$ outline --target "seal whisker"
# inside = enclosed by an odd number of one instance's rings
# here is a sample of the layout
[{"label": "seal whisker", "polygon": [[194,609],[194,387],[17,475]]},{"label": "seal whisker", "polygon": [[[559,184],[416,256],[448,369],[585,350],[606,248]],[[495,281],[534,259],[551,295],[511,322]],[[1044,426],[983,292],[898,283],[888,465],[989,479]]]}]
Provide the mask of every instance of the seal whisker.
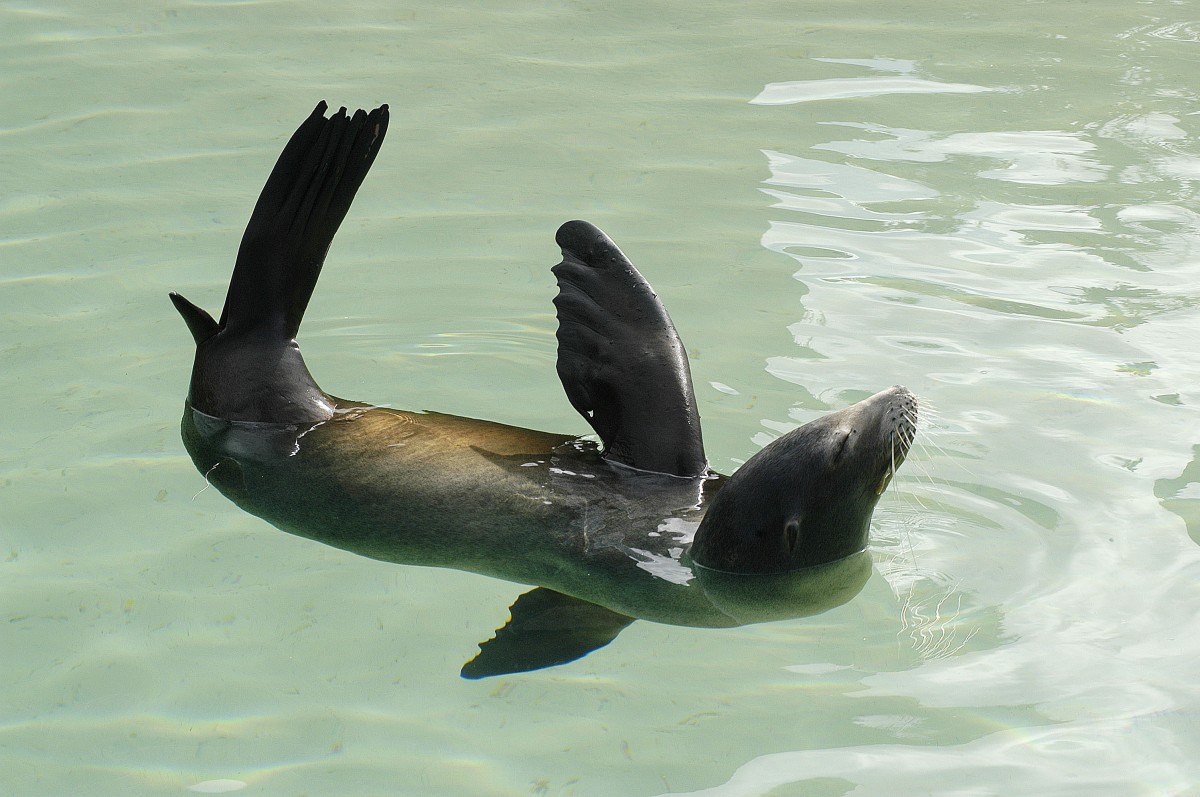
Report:
[{"label": "seal whisker", "polygon": [[[941,483],[930,473],[924,468],[918,465],[914,470],[913,476],[915,480],[931,493],[934,496],[929,500],[938,503],[937,495],[940,490]],[[928,512],[932,505],[927,501],[923,500],[917,493],[913,493],[914,500],[922,510]]]},{"label": "seal whisker", "polygon": [[936,434],[924,435],[919,442],[926,460],[932,459],[936,457],[946,459],[953,463],[968,476],[974,477],[974,472],[963,463],[964,457],[960,455],[956,455],[938,443],[936,439]]},{"label": "seal whisker", "polygon": [[921,413],[929,417],[936,417],[940,414],[940,410],[930,398],[922,396],[916,399],[916,403]]},{"label": "seal whisker", "polygon": [[[916,483],[923,486],[933,487],[937,485],[928,473],[924,473],[924,469],[917,463],[916,467],[911,468],[905,483]],[[928,511],[929,509],[922,500],[918,492],[908,490],[903,494],[912,498],[922,510]]]},{"label": "seal whisker", "polygon": [[942,458],[949,459],[966,474],[973,477],[974,473],[962,463],[962,456],[956,456],[938,442],[938,432],[946,428],[937,422],[943,417],[941,412],[927,398],[920,398],[919,403],[920,418],[914,419],[914,428],[919,424],[925,428],[927,433],[918,436],[914,434],[913,444],[919,447],[922,455],[920,459],[927,461],[936,458]]}]

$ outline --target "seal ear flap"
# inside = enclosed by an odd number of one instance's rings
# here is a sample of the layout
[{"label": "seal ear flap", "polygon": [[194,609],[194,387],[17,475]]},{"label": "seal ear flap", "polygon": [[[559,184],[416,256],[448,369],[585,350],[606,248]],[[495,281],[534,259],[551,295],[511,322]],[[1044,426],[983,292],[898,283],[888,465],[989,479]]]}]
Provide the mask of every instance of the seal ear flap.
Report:
[{"label": "seal ear flap", "polygon": [[192,303],[180,294],[172,292],[168,295],[177,310],[183,318],[197,346],[220,331],[217,323],[208,312]]},{"label": "seal ear flap", "polygon": [[784,533],[786,543],[790,554],[794,554],[800,540],[801,522],[800,517],[792,517],[785,526]]}]

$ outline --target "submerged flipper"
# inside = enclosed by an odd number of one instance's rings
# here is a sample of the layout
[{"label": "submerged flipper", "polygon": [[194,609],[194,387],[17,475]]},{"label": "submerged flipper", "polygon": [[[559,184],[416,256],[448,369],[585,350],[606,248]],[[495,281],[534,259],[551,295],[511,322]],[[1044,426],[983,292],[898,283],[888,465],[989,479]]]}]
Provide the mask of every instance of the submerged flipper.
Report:
[{"label": "submerged flipper", "polygon": [[498,675],[532,671],[574,661],[610,643],[619,632],[633,622],[635,618],[620,614],[595,604],[548,589],[539,587],[521,595],[510,608],[511,620],[497,631],[495,637],[481,644],[479,654],[463,666],[461,674],[464,678],[477,679]]},{"label": "submerged flipper", "polygon": [[326,119],[327,105],[322,101],[288,141],[261,193],[243,237],[219,322],[177,293],[170,296],[198,344],[188,401],[197,410],[227,420],[292,423],[320,420],[332,413],[332,405],[308,372],[294,340],[334,236],[377,155],[390,118],[386,104],[370,112],[359,110],[349,117],[345,108]]},{"label": "submerged flipper", "polygon": [[689,477],[698,476],[708,471],[687,356],[667,312],[648,283],[614,243],[598,228],[582,220],[564,223],[556,235],[564,260],[553,268],[560,291],[554,301],[559,321],[557,370],[569,400],[600,436],[608,459],[644,470]]}]

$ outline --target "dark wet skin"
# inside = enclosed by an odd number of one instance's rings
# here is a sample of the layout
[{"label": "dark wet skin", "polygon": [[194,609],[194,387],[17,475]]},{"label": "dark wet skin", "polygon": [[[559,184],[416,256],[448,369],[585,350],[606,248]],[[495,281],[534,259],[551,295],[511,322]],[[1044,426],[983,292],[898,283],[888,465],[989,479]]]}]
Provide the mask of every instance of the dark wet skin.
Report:
[{"label": "dark wet skin", "polygon": [[403,564],[456,568],[539,587],[514,603],[511,620],[462,672],[470,678],[567,662],[605,644],[634,619],[694,626],[726,626],[819,613],[853,598],[870,574],[868,539],[871,514],[883,488],[903,459],[915,433],[916,400],[898,386],[808,423],[766,446],[730,478],[708,471],[686,356],[669,317],[648,284],[609,238],[587,222],[568,222],[557,234],[564,261],[553,269],[559,282],[559,373],[571,402],[597,431],[602,443],[461,417],[369,407],[328,396],[313,382],[294,339],[329,243],[377,152],[387,126],[387,108],[325,119],[323,103],[291,139],[253,212],[219,323],[182,297],[171,295],[198,344],[181,432],[197,469],[231,501],[283,530],[371,558]]},{"label": "dark wet skin", "polygon": [[[535,584],[597,603],[622,614],[666,623],[701,626],[734,626],[740,620],[708,599],[685,552],[713,497],[726,481],[723,477],[688,479],[632,471],[605,461],[591,442],[455,416],[364,407],[338,402],[348,408],[327,421],[304,427],[266,427],[225,422],[188,410],[183,421],[184,441],[197,467],[215,487],[246,510],[289,532],[369,557],[392,562],[463,569],[519,583]],[[752,613],[800,616],[829,607],[796,605],[790,597],[774,608],[769,594],[762,594]],[[843,559],[865,547],[864,540],[851,543]],[[827,597],[853,597],[857,577],[845,585],[850,594]]]}]

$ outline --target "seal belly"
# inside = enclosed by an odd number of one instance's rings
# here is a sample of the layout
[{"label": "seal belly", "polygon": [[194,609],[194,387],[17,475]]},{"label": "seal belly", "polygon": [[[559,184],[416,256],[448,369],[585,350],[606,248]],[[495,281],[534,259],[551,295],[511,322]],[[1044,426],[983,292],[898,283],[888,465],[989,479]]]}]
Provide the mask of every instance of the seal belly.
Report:
[{"label": "seal belly", "polygon": [[[485,548],[503,545],[510,526],[555,523],[556,508],[531,495],[517,496],[511,477],[487,460],[484,451],[507,457],[544,455],[572,438],[457,417],[367,407],[341,402],[331,420],[301,425],[252,424],[220,421],[188,407],[183,420],[183,438],[196,464],[220,490],[245,509],[292,533],[380,560],[451,567]],[[506,519],[514,512],[522,519],[515,523]]]},{"label": "seal belly", "polygon": [[724,483],[720,478],[688,479],[632,471],[603,459],[594,444],[576,438],[444,414],[399,411],[342,403],[331,420],[300,426],[226,422],[187,407],[182,424],[184,441],[198,468],[231,501],[285,531],[363,556],[397,563],[462,569],[518,583],[542,586],[631,615],[660,622],[701,626],[732,625],[726,612],[714,609],[703,593],[690,587],[690,570],[680,560],[710,498]]}]

